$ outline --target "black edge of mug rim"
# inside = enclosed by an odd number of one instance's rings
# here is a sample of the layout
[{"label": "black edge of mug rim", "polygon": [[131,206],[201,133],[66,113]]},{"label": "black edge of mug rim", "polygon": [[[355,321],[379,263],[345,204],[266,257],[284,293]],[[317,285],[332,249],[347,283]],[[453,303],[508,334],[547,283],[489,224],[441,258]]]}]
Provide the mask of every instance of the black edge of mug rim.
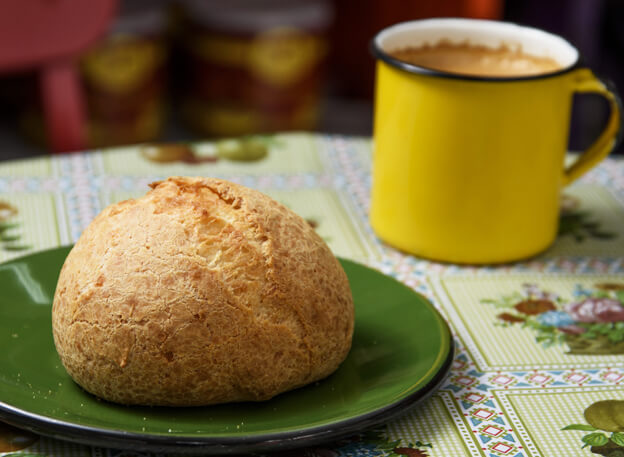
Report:
[{"label": "black edge of mug rim", "polygon": [[452,19],[471,20],[468,18],[445,17],[441,18],[434,18],[420,19],[400,22],[393,24],[378,31],[370,41],[370,49],[374,57],[393,67],[400,69],[409,73],[435,77],[441,77],[451,79],[457,79],[469,81],[494,82],[513,82],[526,81],[556,77],[583,67],[580,51],[567,40],[561,36],[543,30],[538,28],[507,21],[488,20],[491,22],[503,23],[513,25],[524,28],[536,30],[561,38],[577,51],[577,56],[575,62],[568,66],[554,72],[550,72],[531,75],[509,77],[485,76],[473,75],[449,72],[411,64],[393,57],[377,45],[377,39],[379,35],[391,27],[425,20],[438,19]]}]

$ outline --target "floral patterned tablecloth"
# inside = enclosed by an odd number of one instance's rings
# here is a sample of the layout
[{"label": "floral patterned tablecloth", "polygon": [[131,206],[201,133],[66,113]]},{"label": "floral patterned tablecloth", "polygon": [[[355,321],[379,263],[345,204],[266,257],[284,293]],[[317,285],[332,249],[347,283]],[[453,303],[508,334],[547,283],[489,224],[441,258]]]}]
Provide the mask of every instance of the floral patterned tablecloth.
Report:
[{"label": "floral patterned tablecloth", "polygon": [[[312,224],[337,255],[357,260],[392,276],[429,298],[450,324],[458,349],[449,377],[437,393],[402,417],[351,439],[312,449],[289,451],[292,456],[519,456],[623,456],[624,448],[624,160],[610,158],[563,192],[560,234],[555,244],[540,256],[524,262],[498,267],[463,267],[426,261],[394,250],[377,240],[367,221],[370,188],[371,142],[366,138],[291,133],[238,141],[179,145],[172,149],[151,149],[139,146],[0,163],[0,262],[40,250],[70,244],[102,208],[110,203],[144,194],[150,182],[172,175],[211,176],[227,179],[263,191],[295,210]],[[0,455],[95,457],[137,455],[129,451],[95,448],[40,437],[0,424]]]}]

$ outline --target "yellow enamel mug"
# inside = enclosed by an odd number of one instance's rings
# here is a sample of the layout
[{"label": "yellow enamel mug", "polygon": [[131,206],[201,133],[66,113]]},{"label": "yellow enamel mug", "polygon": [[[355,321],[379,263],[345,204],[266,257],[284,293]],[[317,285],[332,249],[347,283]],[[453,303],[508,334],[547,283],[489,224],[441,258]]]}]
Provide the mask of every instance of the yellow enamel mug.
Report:
[{"label": "yellow enamel mug", "polygon": [[[484,264],[515,261],[540,253],[554,241],[557,232],[561,189],[597,164],[613,149],[620,126],[620,105],[617,96],[587,69],[580,65],[578,51],[564,39],[540,30],[502,22],[466,19],[428,19],[397,24],[381,31],[373,40],[372,47],[377,60],[373,145],[373,174],[370,215],[372,227],[381,239],[402,250],[421,257],[447,262]],[[477,44],[497,48],[504,44],[512,49],[520,47],[524,53],[554,59],[563,67],[556,72],[532,76],[506,78],[466,76],[419,67],[394,59],[388,52],[401,47],[435,43],[440,40]],[[569,166],[565,165],[573,93],[592,92],[604,96],[610,104],[610,117],[600,137]]]}]

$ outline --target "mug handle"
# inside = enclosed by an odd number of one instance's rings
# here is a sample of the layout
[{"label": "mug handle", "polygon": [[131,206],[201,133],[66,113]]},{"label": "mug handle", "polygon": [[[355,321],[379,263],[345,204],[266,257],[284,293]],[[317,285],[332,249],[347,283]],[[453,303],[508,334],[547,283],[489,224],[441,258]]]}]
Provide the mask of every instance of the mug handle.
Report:
[{"label": "mug handle", "polygon": [[618,143],[624,129],[622,122],[622,102],[614,87],[607,82],[598,78],[588,69],[582,69],[575,72],[576,78],[573,83],[573,88],[574,92],[585,93],[596,93],[603,96],[608,102],[610,106],[610,115],[606,126],[600,135],[589,148],[582,152],[576,161],[564,170],[563,186],[568,185],[595,166],[608,155],[615,147]]}]

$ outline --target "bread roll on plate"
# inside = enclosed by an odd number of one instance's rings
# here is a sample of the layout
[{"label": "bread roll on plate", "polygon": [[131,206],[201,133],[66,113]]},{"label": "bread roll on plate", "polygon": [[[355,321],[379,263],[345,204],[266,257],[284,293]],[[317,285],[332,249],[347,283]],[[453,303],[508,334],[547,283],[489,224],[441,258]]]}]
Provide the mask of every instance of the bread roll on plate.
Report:
[{"label": "bread roll on plate", "polygon": [[68,373],[84,389],[101,398],[123,404],[187,406],[243,401],[259,401],[324,378],[336,370],[350,349],[354,322],[354,308],[348,280],[338,260],[307,222],[286,207],[259,192],[221,179],[173,177],[151,185],[152,190],[143,197],[114,204],[103,210],[86,229],[69,254],[60,273],[52,310],[53,337],[59,356]]}]

